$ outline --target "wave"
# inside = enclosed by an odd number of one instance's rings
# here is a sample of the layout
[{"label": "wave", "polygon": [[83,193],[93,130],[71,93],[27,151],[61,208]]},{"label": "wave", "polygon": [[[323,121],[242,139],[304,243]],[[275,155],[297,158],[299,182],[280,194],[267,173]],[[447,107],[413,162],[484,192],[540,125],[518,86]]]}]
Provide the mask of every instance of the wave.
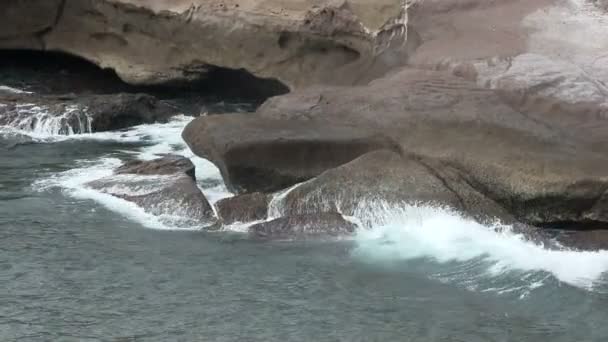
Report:
[{"label": "wave", "polygon": [[[373,263],[386,263],[416,260],[426,260],[438,264],[443,264],[446,268],[433,274],[433,277],[446,282],[457,282],[477,290],[503,292],[519,291],[525,294],[540,286],[552,276],[559,281],[570,285],[589,290],[600,287],[605,284],[608,267],[608,251],[583,252],[565,249],[556,250],[528,240],[523,235],[514,233],[510,227],[498,223],[486,226],[464,217],[447,209],[416,205],[392,206],[381,203],[367,207],[366,212],[373,212],[373,219],[376,223],[369,229],[359,229],[354,239],[356,246],[353,252],[354,256]],[[507,286],[503,283],[506,278],[512,282]],[[370,219],[365,217],[358,217],[363,220]],[[485,289],[479,286],[485,283]]]}]

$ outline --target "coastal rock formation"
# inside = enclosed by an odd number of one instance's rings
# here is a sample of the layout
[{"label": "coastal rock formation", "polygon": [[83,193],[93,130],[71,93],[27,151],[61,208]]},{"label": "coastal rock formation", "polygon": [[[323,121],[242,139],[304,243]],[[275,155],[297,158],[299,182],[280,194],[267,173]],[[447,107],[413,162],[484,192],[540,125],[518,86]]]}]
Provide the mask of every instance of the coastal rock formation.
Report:
[{"label": "coastal rock formation", "polygon": [[244,223],[252,222],[266,219],[268,212],[268,206],[271,196],[263,193],[249,193],[223,199],[215,204],[219,216],[224,224],[231,224],[239,222]]},{"label": "coastal rock formation", "polygon": [[551,128],[589,141],[595,151],[607,152],[606,145],[608,139],[605,123],[608,118],[608,83],[570,62],[551,59],[545,56],[530,53],[506,58],[496,58],[481,61],[453,63],[447,67],[456,75],[476,81],[479,86],[495,89],[506,103],[533,119],[551,126]]},{"label": "coastal rock formation", "polygon": [[[298,187],[286,196],[288,209],[296,213],[313,213],[300,207],[323,205],[310,203],[332,201],[332,196],[348,204],[344,208],[331,205],[319,209],[339,209],[341,213],[352,214],[355,203],[377,199],[375,192],[384,193],[387,199],[402,202],[423,202],[449,206],[476,217],[481,211],[508,221],[514,219],[536,226],[560,225],[605,227],[608,222],[608,204],[605,193],[608,188],[608,155],[592,148],[602,136],[599,132],[608,132],[608,124],[599,118],[595,123],[597,135],[586,136],[583,129],[567,131],[557,128],[552,116],[540,115],[534,118],[515,110],[492,90],[480,88],[476,84],[442,71],[406,69],[361,87],[321,87],[306,89],[270,99],[253,116],[241,117],[196,118],[186,129],[184,136],[190,146],[204,135],[207,146],[223,146],[227,136],[244,137],[260,122],[273,122],[274,126],[265,127],[266,135],[272,136],[272,142],[259,134],[247,144],[261,143],[266,147],[251,155],[245,153],[228,156],[233,159],[227,162],[227,154],[203,154],[222,168],[257,159],[264,161],[276,150],[283,156],[300,153],[281,141],[288,141],[298,127],[322,127],[315,139],[322,145],[331,140],[336,127],[341,128],[346,123],[390,143],[392,154],[388,152],[370,154],[334,170],[324,154],[309,154],[306,159],[306,169],[331,170]],[[587,119],[584,115],[572,115],[570,123],[582,127]],[[206,131],[204,127],[213,127],[213,135]],[[265,190],[251,187],[249,181],[247,190]],[[229,178],[232,183],[238,182],[239,178]],[[313,178],[314,173],[300,179]]]},{"label": "coastal rock formation", "polygon": [[21,130],[52,134],[61,134],[65,135],[98,132],[121,129],[144,123],[165,122],[171,117],[177,114],[176,109],[158,100],[152,96],[144,94],[129,94],[125,93],[108,95],[42,95],[25,93],[13,94],[0,93],[0,125],[10,126]]},{"label": "coastal rock formation", "polygon": [[271,192],[311,178],[330,168],[343,164],[367,152],[379,149],[390,148],[394,145],[390,140],[362,126],[357,127],[349,124],[336,123],[329,125],[315,121],[301,120],[296,125],[282,120],[260,118],[249,114],[229,114],[231,115],[210,116],[194,121],[185,128],[183,137],[195,154],[213,161],[219,168],[228,186],[234,190],[250,192],[254,191]]},{"label": "coastal rock formation", "polygon": [[[415,47],[416,39],[410,39],[409,45],[405,43],[409,35],[415,36],[415,32],[406,30],[405,11],[402,0],[326,0],[267,0],[263,1],[243,0],[156,0],[152,1],[136,0],[7,0],[0,14],[0,49],[28,49],[61,51],[82,57],[104,68],[113,69],[127,83],[148,85],[196,80],[217,69],[243,69],[259,77],[277,79],[292,87],[320,83],[354,84],[380,75],[396,64],[403,64],[408,50]],[[383,55],[389,45],[391,52]]]},{"label": "coastal rock formation", "polygon": [[131,161],[116,169],[113,175],[94,181],[88,184],[92,188],[104,193],[115,196],[136,204],[146,212],[159,217],[170,217],[173,221],[177,220],[184,224],[202,226],[212,226],[216,221],[213,209],[197,185],[194,178],[194,165],[187,159],[180,156],[168,155],[151,161]]},{"label": "coastal rock formation", "polygon": [[297,239],[344,236],[351,234],[355,231],[356,225],[351,222],[345,220],[340,214],[334,213],[318,213],[307,215],[299,215],[284,217],[261,223],[256,224],[249,227],[249,233],[253,236],[260,239]]}]

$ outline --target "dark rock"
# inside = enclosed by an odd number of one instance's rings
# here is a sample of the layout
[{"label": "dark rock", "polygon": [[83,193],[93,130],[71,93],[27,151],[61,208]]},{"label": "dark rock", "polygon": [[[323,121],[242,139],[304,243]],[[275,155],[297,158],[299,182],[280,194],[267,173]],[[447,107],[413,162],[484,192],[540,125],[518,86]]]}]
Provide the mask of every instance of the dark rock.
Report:
[{"label": "dark rock", "polygon": [[248,192],[258,191],[265,192],[272,192],[293,184],[307,180],[326,170],[343,164],[367,152],[379,149],[394,148],[395,144],[391,140],[363,127],[355,127],[350,125],[302,120],[296,123],[281,120],[253,117],[249,114],[232,114],[228,115],[200,117],[191,122],[183,132],[183,137],[195,154],[210,160],[218,166],[227,184],[232,190]]},{"label": "dark rock", "polygon": [[215,204],[219,216],[224,224],[230,224],[238,222],[244,223],[267,219],[269,201],[271,196],[266,194],[258,193],[249,193],[223,199],[219,201]]},{"label": "dark rock", "polygon": [[189,159],[176,155],[167,155],[151,161],[135,160],[129,161],[115,170],[115,174],[128,174],[151,175],[166,175],[183,173],[190,177],[193,180],[195,180],[195,166]]},{"label": "dark rock", "polygon": [[561,231],[557,232],[556,240],[567,247],[583,250],[608,250],[608,230],[604,229],[600,230],[567,231]]},{"label": "dark rock", "polygon": [[340,214],[334,213],[319,213],[308,215],[300,215],[284,217],[253,225],[249,229],[250,234],[261,239],[295,239],[321,237],[333,237],[349,235],[355,231],[356,225],[344,219]]},{"label": "dark rock", "polygon": [[24,93],[1,93],[0,98],[0,125],[10,126],[24,130],[39,131],[50,134],[73,134],[97,132],[121,129],[145,123],[167,122],[169,118],[177,114],[175,108],[165,104],[152,96],[143,94],[83,95],[43,95]]},{"label": "dark rock", "polygon": [[130,162],[116,169],[115,174],[92,182],[87,185],[97,190],[126,200],[135,203],[149,213],[158,216],[170,216],[181,224],[209,226],[215,223],[216,219],[213,209],[197,185],[193,176],[194,166],[187,158],[169,155],[155,160]]}]

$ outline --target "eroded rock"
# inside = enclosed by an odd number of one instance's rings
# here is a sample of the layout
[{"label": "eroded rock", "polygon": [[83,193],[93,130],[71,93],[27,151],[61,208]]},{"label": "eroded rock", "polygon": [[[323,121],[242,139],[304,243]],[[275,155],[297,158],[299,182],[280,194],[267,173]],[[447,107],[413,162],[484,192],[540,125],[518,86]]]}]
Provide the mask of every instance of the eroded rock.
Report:
[{"label": "eroded rock", "polygon": [[405,58],[376,59],[376,33],[387,31],[401,33],[383,35],[401,43],[406,37],[401,25],[386,27],[402,14],[402,0],[303,1],[275,0],[262,1],[208,0],[183,1],[163,0],[148,1],[134,0],[47,1],[39,0],[19,1],[12,0],[4,4],[0,19],[0,39],[0,48],[17,48],[61,51],[82,57],[104,68],[112,68],[125,82],[145,85],[198,80],[216,68],[244,69],[259,77],[277,79],[292,87],[321,83],[338,84],[352,84],[379,72],[385,72],[388,68],[378,68],[377,64],[392,65],[404,63]]},{"label": "eroded rock", "polygon": [[144,94],[129,94],[125,93],[108,95],[40,95],[27,93],[11,94],[0,94],[0,125],[10,126],[22,130],[53,134],[73,134],[98,132],[121,129],[145,123],[166,122],[177,113],[175,108],[165,104],[152,96]]},{"label": "eroded rock", "polygon": [[131,161],[116,169],[113,175],[88,183],[90,187],[104,193],[115,196],[136,204],[148,213],[157,216],[162,220],[169,220],[171,224],[206,227],[214,224],[216,220],[213,209],[197,185],[194,178],[194,166],[187,158],[173,155],[168,155],[161,158],[149,161]]},{"label": "eroded rock", "polygon": [[367,152],[379,149],[393,148],[394,144],[391,140],[372,130],[343,123],[330,123],[302,120],[296,123],[281,120],[260,118],[247,114],[231,114],[229,115],[200,117],[192,121],[183,132],[183,137],[194,153],[215,163],[219,168],[228,186],[237,191],[251,192],[255,191],[268,192],[279,190],[287,186],[310,179],[326,170],[343,164]]},{"label": "eroded rock", "polygon": [[[481,210],[508,221],[514,219],[537,226],[552,222],[578,222],[585,221],[608,222],[608,209],[605,198],[608,185],[608,155],[593,148],[601,145],[602,134],[587,135],[582,129],[562,130],[558,123],[550,124],[555,118],[545,114],[545,122],[515,110],[491,89],[483,89],[474,83],[441,71],[405,69],[390,76],[360,87],[316,87],[269,99],[255,114],[248,117],[214,121],[212,134],[202,130],[185,131],[184,137],[192,147],[193,139],[206,139],[206,146],[225,145],[225,136],[245,136],[260,122],[272,121],[276,126],[264,126],[264,134],[273,137],[269,141],[259,133],[250,142],[263,142],[268,156],[274,148],[289,160],[301,152],[281,143],[289,141],[298,127],[322,127],[311,140],[326,141],[332,139],[332,127],[340,127],[345,124],[365,131],[371,136],[382,136],[393,144],[391,150],[399,153],[401,160],[397,156],[370,157],[362,158],[361,165],[354,164],[333,170],[343,159],[333,165],[326,162],[326,154],[308,154],[304,166],[328,173],[293,190],[294,207],[318,206],[315,201],[323,201],[314,191],[336,198],[343,191],[349,202],[348,191],[331,184],[335,182],[362,192],[369,188],[391,197],[444,204],[476,217]],[[235,155],[232,163],[249,162],[261,153]],[[584,115],[572,115],[570,125],[583,127],[587,119]],[[606,121],[598,118],[594,130],[599,133],[608,129]],[[210,127],[202,117],[193,126]],[[362,188],[350,181],[350,177],[362,181]],[[209,159],[225,161],[217,155]],[[412,198],[398,193],[411,192]],[[393,192],[391,186],[403,190]]]},{"label": "eroded rock", "polygon": [[296,239],[346,236],[355,232],[356,225],[344,219],[340,214],[334,213],[317,213],[315,214],[288,216],[257,224],[249,227],[249,233],[257,238],[264,239]]},{"label": "eroded rock", "polygon": [[259,193],[249,193],[227,198],[220,200],[215,204],[218,212],[218,214],[224,224],[231,224],[239,222],[244,223],[252,222],[266,219],[268,212],[268,206],[270,199],[270,195]]}]

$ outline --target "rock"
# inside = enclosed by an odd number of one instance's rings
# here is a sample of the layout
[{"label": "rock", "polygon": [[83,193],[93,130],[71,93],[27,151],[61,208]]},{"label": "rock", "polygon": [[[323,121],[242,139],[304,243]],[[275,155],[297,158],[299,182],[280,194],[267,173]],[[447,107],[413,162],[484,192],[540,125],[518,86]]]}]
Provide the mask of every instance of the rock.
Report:
[{"label": "rock", "polygon": [[215,163],[220,170],[226,183],[232,190],[248,192],[271,192],[311,178],[330,168],[343,164],[367,152],[379,149],[390,148],[394,145],[392,141],[375,132],[362,127],[356,127],[346,124],[334,124],[328,125],[322,122],[302,120],[296,124],[281,120],[253,117],[249,114],[232,114],[227,115],[199,117],[188,124],[183,133],[183,137],[194,153]]},{"label": "rock", "polygon": [[490,199],[484,196],[471,186],[458,170],[438,160],[415,155],[403,156],[390,150],[381,150],[368,153],[346,164],[326,171],[310,181],[300,184],[284,195],[276,205],[280,215],[309,215],[321,212],[338,212],[348,216],[359,217],[364,225],[374,225],[374,213],[382,211],[383,207],[394,208],[421,203],[426,205],[456,209],[461,212],[465,212],[481,220],[490,220],[495,217],[500,217],[504,220],[514,221],[508,212]]},{"label": "rock", "polygon": [[268,205],[270,200],[270,196],[262,193],[249,193],[223,199],[219,201],[215,204],[219,216],[222,220],[224,224],[231,224],[239,222],[246,223],[266,219],[268,212]]},{"label": "rock", "polygon": [[604,230],[593,230],[573,231],[569,230],[565,231],[558,231],[556,235],[556,240],[565,246],[580,250],[608,250],[608,230],[602,229]]},{"label": "rock", "polygon": [[0,94],[0,125],[9,126],[23,130],[49,134],[60,134],[65,135],[98,132],[121,129],[145,123],[167,122],[169,118],[177,114],[175,109],[152,96],[144,94],[129,94],[125,93],[109,95],[41,95],[25,93],[14,94]]},{"label": "rock", "polygon": [[356,228],[356,225],[344,219],[340,214],[334,213],[320,213],[309,215],[301,215],[284,217],[261,223],[249,227],[249,233],[257,238],[264,239],[294,239],[343,236],[353,234]]},{"label": "rock", "polygon": [[[531,225],[540,226],[556,222],[593,221],[608,228],[608,217],[608,155],[594,147],[608,134],[608,125],[600,117],[595,122],[595,134],[588,137],[582,129],[563,131],[550,115],[543,116],[543,121],[515,110],[492,90],[481,88],[474,83],[442,71],[404,69],[389,76],[360,87],[315,87],[269,99],[254,115],[205,122],[207,118],[200,118],[185,131],[184,136],[191,146],[196,146],[199,139],[215,150],[223,150],[227,137],[243,137],[251,145],[263,144],[265,153],[255,150],[233,155],[228,165],[251,163],[257,156],[272,155],[273,148],[291,162],[301,153],[298,145],[285,144],[301,126],[314,133],[308,141],[328,142],[346,123],[354,129],[364,130],[367,136],[378,136],[391,143],[388,149],[398,153],[401,157],[384,153],[371,155],[332,171],[327,171],[368,152],[380,149],[379,145],[333,163],[327,163],[328,153],[314,153],[306,156],[306,162],[297,165],[327,173],[302,185],[301,193],[296,189],[287,203],[295,213],[310,211],[297,209],[319,200],[315,191],[334,196],[365,193],[367,187],[375,192],[379,188],[389,198],[445,204],[477,218],[479,210],[509,221],[515,219]],[[584,115],[573,115],[569,124],[583,127],[587,119]],[[209,158],[226,169],[225,160],[215,155]],[[354,188],[353,192],[339,189],[332,182]],[[350,178],[360,180],[371,178],[358,188]],[[249,134],[258,131],[262,122],[265,134]],[[344,144],[348,145],[349,135],[344,135]],[[193,151],[201,156],[201,151],[194,147]],[[209,131],[193,127],[214,128]],[[391,192],[392,187],[405,190]],[[348,215],[352,210],[341,208]],[[229,177],[232,183],[240,179]],[[302,201],[292,199],[302,195]],[[288,182],[281,178],[286,188]]]},{"label": "rock", "polygon": [[194,226],[210,226],[217,221],[212,207],[198,187],[194,178],[194,166],[187,158],[173,155],[168,155],[161,158],[149,161],[132,161],[116,169],[113,175],[94,181],[88,184],[92,188],[104,193],[121,198],[136,204],[148,213],[160,217],[161,221],[165,218],[169,218],[172,224]]},{"label": "rock", "polygon": [[401,0],[295,1],[285,0],[202,0],[184,1],[164,0],[147,1],[139,0],[92,0],[84,1],[8,0],[0,14],[0,49],[11,49],[15,48],[60,51],[82,57],[104,68],[113,69],[127,83],[148,85],[197,80],[217,69],[244,69],[259,77],[278,79],[291,87],[320,83],[353,84],[378,72],[385,72],[391,65],[405,63],[405,57],[397,54],[389,58],[379,58],[378,37],[383,37],[382,44],[396,51],[407,50],[403,41],[406,37],[404,14]]},{"label": "rock", "polygon": [[608,139],[605,123],[608,118],[608,87],[603,82],[572,63],[551,59],[542,55],[528,53],[508,58],[495,58],[483,61],[454,63],[448,66],[453,73],[476,81],[478,85],[496,90],[506,103],[531,118],[547,125],[554,129],[591,141],[595,150],[605,152]]}]

